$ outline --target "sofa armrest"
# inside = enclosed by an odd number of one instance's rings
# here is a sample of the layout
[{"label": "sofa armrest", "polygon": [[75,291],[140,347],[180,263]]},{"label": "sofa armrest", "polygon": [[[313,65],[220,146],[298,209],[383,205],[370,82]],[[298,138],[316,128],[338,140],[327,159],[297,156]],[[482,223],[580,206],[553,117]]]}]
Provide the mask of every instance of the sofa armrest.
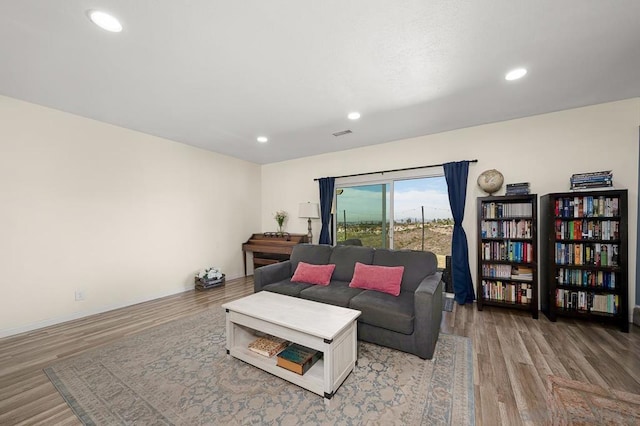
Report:
[{"label": "sofa armrest", "polygon": [[415,291],[414,304],[415,323],[414,327],[416,351],[417,355],[424,359],[431,359],[433,355],[439,334],[442,319],[443,291],[443,284],[440,271],[423,279],[419,286]]},{"label": "sofa armrest", "polygon": [[258,292],[262,290],[264,286],[290,278],[292,276],[291,267],[291,260],[267,265],[258,268],[254,270],[254,292]]}]

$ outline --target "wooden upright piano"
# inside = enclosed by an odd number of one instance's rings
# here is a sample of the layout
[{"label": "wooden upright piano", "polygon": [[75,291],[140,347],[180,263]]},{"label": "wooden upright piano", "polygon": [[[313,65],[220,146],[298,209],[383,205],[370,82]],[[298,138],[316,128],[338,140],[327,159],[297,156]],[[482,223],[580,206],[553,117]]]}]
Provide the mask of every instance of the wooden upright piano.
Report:
[{"label": "wooden upright piano", "polygon": [[253,265],[254,269],[262,266],[289,260],[294,245],[308,242],[307,234],[295,234],[283,233],[268,232],[264,233],[254,233],[242,246],[245,277],[247,274],[247,252],[253,253]]}]

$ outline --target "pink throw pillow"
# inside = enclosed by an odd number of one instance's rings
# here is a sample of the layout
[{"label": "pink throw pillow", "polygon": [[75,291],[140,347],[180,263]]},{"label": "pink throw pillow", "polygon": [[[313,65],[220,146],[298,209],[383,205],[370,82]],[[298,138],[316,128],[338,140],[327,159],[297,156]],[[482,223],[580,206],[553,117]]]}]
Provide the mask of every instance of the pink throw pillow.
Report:
[{"label": "pink throw pillow", "polygon": [[335,264],[316,265],[303,262],[299,262],[291,281],[327,286],[330,283],[331,277],[336,266]]},{"label": "pink throw pillow", "polygon": [[400,288],[404,270],[404,266],[395,266],[391,267],[387,266],[367,265],[356,261],[353,278],[349,286],[355,288],[360,288],[384,292],[397,297],[400,293]]}]

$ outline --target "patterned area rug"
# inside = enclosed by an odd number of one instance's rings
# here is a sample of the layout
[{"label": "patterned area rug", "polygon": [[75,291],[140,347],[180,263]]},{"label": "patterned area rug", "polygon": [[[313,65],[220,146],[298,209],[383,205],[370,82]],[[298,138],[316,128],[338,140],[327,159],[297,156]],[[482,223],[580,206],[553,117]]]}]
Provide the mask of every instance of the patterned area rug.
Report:
[{"label": "patterned area rug", "polygon": [[609,389],[603,387],[556,376],[549,376],[547,384],[549,390],[548,401],[553,425],[640,425],[640,395]]},{"label": "patterned area rug", "polygon": [[354,425],[358,424],[447,425],[474,424],[472,349],[469,338],[441,334],[433,360],[422,360],[418,357],[368,343],[359,342],[358,364],[334,396],[329,407],[324,404],[323,398],[227,355],[225,348],[224,311],[218,307],[190,317],[168,323],[122,339],[115,343],[55,364],[45,369],[46,374],[82,422],[86,424],[108,425],[119,424],[166,424],[185,425],[208,424],[277,424],[290,425],[309,424]]}]

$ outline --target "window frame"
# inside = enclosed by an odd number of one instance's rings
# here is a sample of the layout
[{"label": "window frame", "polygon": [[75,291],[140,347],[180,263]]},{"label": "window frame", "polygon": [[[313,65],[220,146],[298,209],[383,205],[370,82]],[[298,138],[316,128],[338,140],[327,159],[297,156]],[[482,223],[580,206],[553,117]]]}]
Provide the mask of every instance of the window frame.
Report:
[{"label": "window frame", "polygon": [[372,185],[387,184],[389,188],[389,197],[390,201],[387,210],[389,214],[390,221],[389,228],[389,248],[393,249],[395,245],[394,234],[394,225],[395,204],[394,199],[395,181],[436,177],[444,177],[444,170],[443,166],[435,166],[423,171],[410,170],[383,173],[384,177],[373,178],[369,175],[345,177],[343,178],[336,178],[334,188],[333,199],[332,204],[334,213],[332,216],[332,225],[333,245],[335,246],[337,242],[337,233],[338,221],[335,212],[337,205],[337,189],[342,188]]}]

